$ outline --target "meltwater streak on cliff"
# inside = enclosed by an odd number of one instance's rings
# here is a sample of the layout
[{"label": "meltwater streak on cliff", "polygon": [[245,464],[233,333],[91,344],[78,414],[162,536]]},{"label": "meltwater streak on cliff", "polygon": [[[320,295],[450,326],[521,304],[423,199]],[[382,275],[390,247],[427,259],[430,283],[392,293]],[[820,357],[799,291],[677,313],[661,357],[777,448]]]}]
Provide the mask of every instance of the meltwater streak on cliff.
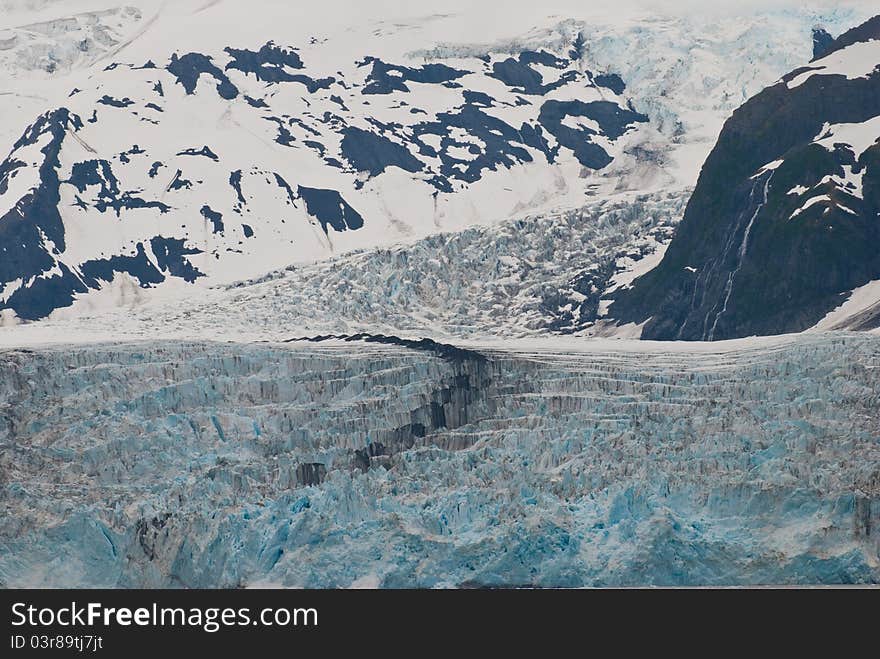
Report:
[{"label": "meltwater streak on cliff", "polygon": [[[751,230],[757,217],[767,202],[769,187],[775,170],[771,170],[767,176],[763,186],[763,198],[756,208],[745,228],[742,241],[737,254],[736,267],[729,273],[724,292],[724,301],[721,309],[716,315],[711,328],[704,338],[709,341],[713,341],[716,328],[720,319],[727,310],[734,282],[737,274],[741,268],[748,246]],[[754,186],[758,184],[760,176],[753,186],[750,199],[754,197]],[[726,258],[727,249],[719,260],[723,263]]]}]

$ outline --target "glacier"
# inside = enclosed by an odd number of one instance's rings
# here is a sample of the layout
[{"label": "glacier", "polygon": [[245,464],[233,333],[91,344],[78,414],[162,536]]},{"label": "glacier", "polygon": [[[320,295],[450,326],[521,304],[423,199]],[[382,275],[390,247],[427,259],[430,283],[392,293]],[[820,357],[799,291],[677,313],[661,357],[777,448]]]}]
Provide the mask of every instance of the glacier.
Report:
[{"label": "glacier", "polygon": [[194,336],[219,340],[282,340],[294,335],[374,332],[419,334],[441,340],[533,336],[550,333],[590,336],[603,333],[600,309],[607,292],[624,285],[637,271],[661,257],[688,199],[684,192],[668,192],[597,200],[573,211],[523,216],[488,227],[472,227],[462,231],[436,234],[413,243],[358,251],[315,263],[292,265],[259,277],[197,291],[177,290],[165,297],[146,300],[136,295],[90,309],[88,296],[69,309],[56,310],[47,321],[0,328],[0,344],[13,345],[60,337],[88,341],[150,338],[158,332],[165,338],[185,339]]},{"label": "glacier", "polygon": [[0,580],[3,586],[106,587],[413,587],[842,584],[880,583],[880,339],[872,334],[820,333],[699,345],[558,338],[449,346],[384,337],[260,343],[152,341],[11,348],[0,353]]},{"label": "glacier", "polygon": [[[876,11],[867,1],[680,11],[623,0],[614,13],[573,0],[518,4],[509,11],[450,0],[441,14],[394,2],[251,3],[55,0],[0,0],[7,26],[0,30],[0,156],[0,200],[9,229],[27,215],[34,221],[30,245],[14,230],[2,251],[24,249],[30,259],[6,258],[0,320],[0,587],[350,588],[614,587],[880,584],[880,331],[846,332],[873,326],[878,281],[865,283],[807,333],[699,344],[636,341],[646,324],[614,315],[611,303],[661,262],[687,208],[702,163],[731,112],[785,72],[808,61],[818,33],[830,38]],[[857,146],[870,131],[835,122],[812,139],[827,151],[844,138]],[[8,303],[22,289],[31,290],[33,309]],[[751,232],[728,251],[744,256]],[[698,264],[685,259],[675,267],[693,275]],[[84,285],[53,291],[76,275]]]}]

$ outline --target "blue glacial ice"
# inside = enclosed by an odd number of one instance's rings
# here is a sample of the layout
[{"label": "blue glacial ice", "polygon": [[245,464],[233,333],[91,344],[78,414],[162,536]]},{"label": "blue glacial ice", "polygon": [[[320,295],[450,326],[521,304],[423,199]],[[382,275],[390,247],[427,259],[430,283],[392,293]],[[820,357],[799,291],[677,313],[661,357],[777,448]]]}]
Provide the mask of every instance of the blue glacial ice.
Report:
[{"label": "blue glacial ice", "polygon": [[875,335],[818,335],[691,351],[646,345],[639,350],[530,348],[447,353],[360,342],[261,344],[157,342],[0,351],[0,583],[4,586],[186,587],[288,586],[325,587],[597,586],[879,583],[880,566],[880,339]]}]

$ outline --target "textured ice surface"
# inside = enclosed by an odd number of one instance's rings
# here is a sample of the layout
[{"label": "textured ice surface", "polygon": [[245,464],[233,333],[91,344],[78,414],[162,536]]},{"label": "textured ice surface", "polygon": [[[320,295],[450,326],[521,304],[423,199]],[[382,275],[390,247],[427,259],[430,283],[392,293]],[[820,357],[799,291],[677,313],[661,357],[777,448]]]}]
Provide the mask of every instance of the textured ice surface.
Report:
[{"label": "textured ice surface", "polygon": [[7,28],[0,35],[0,70],[15,75],[42,75],[69,71],[74,68],[91,65],[102,56],[106,55],[124,39],[143,18],[142,13],[135,7],[123,6],[102,11],[84,12]]},{"label": "textured ice surface", "polygon": [[512,342],[509,349],[439,356],[430,351],[348,342],[275,344],[151,343],[0,352],[0,574],[4,586],[348,586],[363,582],[386,586],[880,583],[880,339],[872,335],[816,335],[710,346],[647,344],[611,351],[605,343]]},{"label": "textured ice surface", "polygon": [[317,263],[287,268],[262,277],[207,291],[190,291],[172,302],[161,298],[148,305],[134,295],[122,309],[89,313],[86,308],[57,312],[50,321],[26,326],[0,328],[0,343],[19,345],[43,337],[61,337],[65,340],[156,337],[231,339],[253,338],[283,340],[295,335],[366,332],[407,333],[449,338],[538,335],[544,333],[593,333],[603,293],[623,283],[645,264],[657,264],[687,201],[685,193],[661,193],[620,200],[599,200],[574,211],[514,219],[491,227],[475,227],[454,233],[438,234],[408,245],[365,250]]}]

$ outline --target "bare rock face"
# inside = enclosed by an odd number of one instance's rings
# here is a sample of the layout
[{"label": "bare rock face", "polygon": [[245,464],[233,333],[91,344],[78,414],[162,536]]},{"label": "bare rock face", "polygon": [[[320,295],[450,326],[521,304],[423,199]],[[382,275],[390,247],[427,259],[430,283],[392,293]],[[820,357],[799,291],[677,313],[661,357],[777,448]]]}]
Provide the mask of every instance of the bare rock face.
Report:
[{"label": "bare rock face", "polygon": [[[852,290],[880,278],[880,26],[880,16],[836,39],[819,58],[787,75],[743,105],[730,117],[705,165],[682,222],[660,265],[618,296],[609,313],[627,322],[645,323],[642,338],[655,339],[711,340],[802,331],[812,326],[844,301]],[[862,329],[878,325],[865,322]]]}]

